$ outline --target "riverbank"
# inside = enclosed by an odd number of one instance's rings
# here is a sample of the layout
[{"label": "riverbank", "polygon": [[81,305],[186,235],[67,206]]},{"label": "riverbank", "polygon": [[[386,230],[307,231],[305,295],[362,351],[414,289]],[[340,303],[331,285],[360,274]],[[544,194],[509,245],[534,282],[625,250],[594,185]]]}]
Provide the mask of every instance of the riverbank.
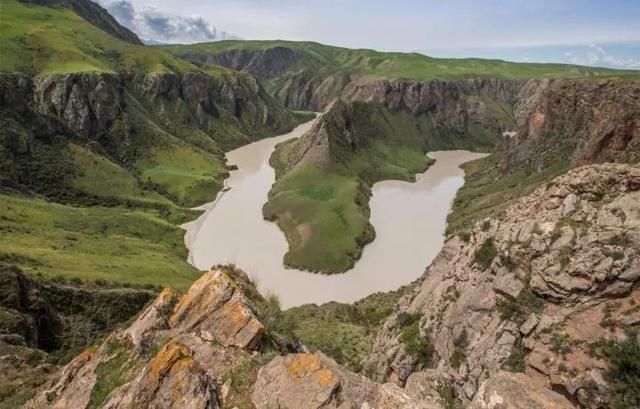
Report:
[{"label": "riverbank", "polygon": [[370,204],[371,221],[378,233],[376,240],[365,247],[361,258],[352,269],[343,274],[327,276],[286,268],[281,261],[289,247],[282,231],[274,224],[262,218],[262,207],[275,180],[275,172],[268,162],[275,145],[285,140],[301,135],[312,124],[306,123],[289,134],[263,140],[227,153],[228,163],[239,167],[232,172],[227,182],[230,189],[217,198],[197,220],[188,224],[185,238],[190,251],[189,262],[200,270],[207,270],[212,264],[233,263],[250,274],[262,293],[274,293],[280,298],[283,308],[312,303],[320,304],[331,301],[353,302],[373,293],[394,290],[418,278],[443,245],[446,226],[446,219],[457,191],[464,184],[464,173],[460,165],[485,155],[463,151],[430,152],[429,157],[437,161],[425,173],[418,175],[416,182],[384,181],[373,185]]}]

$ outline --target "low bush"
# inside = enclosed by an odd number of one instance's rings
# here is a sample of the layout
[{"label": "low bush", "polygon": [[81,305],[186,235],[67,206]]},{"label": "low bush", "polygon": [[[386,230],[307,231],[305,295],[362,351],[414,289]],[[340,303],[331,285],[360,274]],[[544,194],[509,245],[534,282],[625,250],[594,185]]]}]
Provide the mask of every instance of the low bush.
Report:
[{"label": "low bush", "polygon": [[606,375],[611,388],[610,399],[610,404],[612,409],[632,409],[640,407],[640,343],[638,339],[638,329],[633,330],[627,330],[626,337],[620,341],[612,341],[606,344],[603,349],[604,355],[607,359],[609,364],[609,369]]},{"label": "low bush", "polygon": [[425,366],[429,365],[433,351],[433,346],[430,338],[428,335],[422,336],[420,332],[419,322],[420,316],[419,314],[412,314],[406,322],[402,329],[401,335],[401,339],[405,347],[405,351],[410,355],[416,358],[418,364]]},{"label": "low bush", "polygon": [[483,243],[475,252],[475,262],[485,269],[489,267],[494,259],[497,255],[497,249],[494,242],[493,238],[489,237]]}]

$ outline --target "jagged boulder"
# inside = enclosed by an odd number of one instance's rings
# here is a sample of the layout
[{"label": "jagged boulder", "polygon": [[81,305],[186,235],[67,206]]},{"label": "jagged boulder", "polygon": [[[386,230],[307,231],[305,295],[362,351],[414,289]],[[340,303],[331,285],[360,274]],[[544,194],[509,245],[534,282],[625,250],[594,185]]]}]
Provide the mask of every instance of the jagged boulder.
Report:
[{"label": "jagged boulder", "polygon": [[204,275],[194,283],[187,294],[181,298],[169,320],[169,325],[174,332],[181,332],[198,331],[201,338],[208,341],[217,341],[226,346],[233,346],[251,349],[258,346],[265,329],[249,307],[249,301],[232,278],[222,270],[217,270]]}]

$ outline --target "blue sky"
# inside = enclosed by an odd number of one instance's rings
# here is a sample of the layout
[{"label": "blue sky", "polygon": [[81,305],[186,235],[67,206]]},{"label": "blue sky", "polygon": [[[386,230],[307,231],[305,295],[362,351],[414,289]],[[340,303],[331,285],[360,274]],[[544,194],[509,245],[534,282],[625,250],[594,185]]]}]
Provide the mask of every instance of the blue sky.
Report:
[{"label": "blue sky", "polygon": [[[164,40],[169,42],[202,41],[233,35],[248,39],[270,39],[311,40],[329,44],[393,51],[416,51],[436,56],[499,58],[518,61],[564,62],[640,69],[640,0],[474,0],[423,0],[419,1],[389,0],[179,0],[99,0],[105,6],[128,4],[136,11],[139,32],[149,28],[141,14],[152,13],[180,23]],[[206,22],[215,33],[210,30],[201,38],[199,30],[189,29],[189,22]],[[147,35],[161,35],[152,30]]]}]

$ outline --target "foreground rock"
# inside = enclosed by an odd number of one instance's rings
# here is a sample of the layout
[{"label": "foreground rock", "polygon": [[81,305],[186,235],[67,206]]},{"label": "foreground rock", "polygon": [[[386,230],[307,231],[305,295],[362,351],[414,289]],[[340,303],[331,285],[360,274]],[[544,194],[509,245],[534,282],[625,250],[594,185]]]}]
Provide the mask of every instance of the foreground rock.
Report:
[{"label": "foreground rock", "polygon": [[437,400],[418,400],[394,384],[378,384],[360,375],[349,372],[321,353],[315,354],[294,354],[275,358],[259,371],[252,398],[253,403],[257,409],[266,409],[279,408],[283,409],[306,408],[312,409],[329,408],[363,408],[396,409],[404,408],[427,409],[438,409],[442,407]]},{"label": "foreground rock", "polygon": [[611,392],[605,378],[607,364],[597,347],[608,340],[625,339],[624,330],[640,323],[640,291],[637,285],[640,275],[640,170],[638,166],[605,164],[577,168],[516,202],[506,210],[500,219],[480,221],[472,231],[450,238],[439,255],[428,269],[419,288],[401,302],[395,313],[387,320],[365,365],[377,380],[404,384],[413,372],[425,367],[434,367],[451,379],[459,397],[466,403],[476,398],[483,383],[504,368],[521,371],[549,389],[560,390],[585,407],[606,407]]},{"label": "foreground rock", "polygon": [[232,268],[220,268],[203,275],[184,296],[179,298],[170,290],[163,291],[129,328],[111,334],[104,343],[95,349],[89,349],[77,357],[62,370],[58,380],[27,404],[26,408],[81,408],[92,407],[115,408],[137,408],[148,407],[210,409],[218,407],[217,385],[222,383],[222,378],[240,364],[253,361],[252,350],[259,346],[264,329],[250,307],[251,302],[242,289],[249,284],[245,274]]}]

